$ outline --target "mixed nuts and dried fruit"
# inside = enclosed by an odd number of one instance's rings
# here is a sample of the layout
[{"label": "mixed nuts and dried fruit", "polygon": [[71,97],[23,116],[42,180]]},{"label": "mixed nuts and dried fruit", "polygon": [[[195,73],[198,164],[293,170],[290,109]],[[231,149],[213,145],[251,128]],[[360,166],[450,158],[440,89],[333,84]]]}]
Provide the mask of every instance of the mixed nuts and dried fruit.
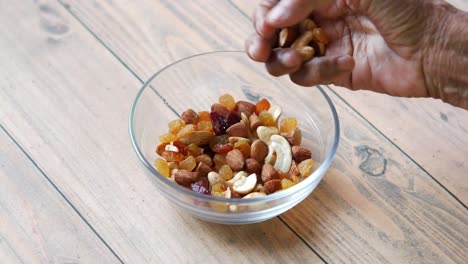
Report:
[{"label": "mixed nuts and dried fruit", "polygon": [[317,27],[316,23],[310,18],[307,18],[296,25],[289,27],[281,29],[278,40],[278,48],[294,48],[301,54],[303,62],[309,61],[315,57],[323,56],[325,53],[325,47],[329,41],[327,37],[321,28]]},{"label": "mixed nuts and dried fruit", "polygon": [[219,97],[219,102],[212,105],[210,112],[206,111],[195,112],[191,108],[182,113],[181,118],[168,123],[169,131],[159,136],[160,142],[155,151],[160,156],[155,160],[154,165],[160,174],[175,182],[196,192],[208,195],[227,198],[250,198],[264,196],[290,187],[298,183],[312,173],[313,162],[311,151],[301,146],[302,135],[296,118],[292,117],[279,118],[282,112],[281,106],[271,105],[267,99],[262,99],[255,104],[245,101],[235,101],[231,95],[225,94]]}]

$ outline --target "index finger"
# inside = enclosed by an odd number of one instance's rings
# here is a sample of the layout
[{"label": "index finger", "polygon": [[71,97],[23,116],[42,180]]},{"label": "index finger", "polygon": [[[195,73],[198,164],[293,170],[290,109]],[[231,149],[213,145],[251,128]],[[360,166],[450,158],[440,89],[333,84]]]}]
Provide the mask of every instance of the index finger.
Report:
[{"label": "index finger", "polygon": [[276,6],[278,4],[279,0],[262,0],[257,8],[256,8],[254,16],[254,21],[253,21],[256,31],[259,35],[265,39],[271,39],[275,35],[276,29],[276,28],[271,26],[266,23],[265,22],[266,15],[268,14],[270,10]]},{"label": "index finger", "polygon": [[269,26],[275,28],[282,28],[291,26],[296,24],[308,17],[313,10],[324,6],[330,4],[333,0],[282,0],[274,6],[268,13],[265,19],[265,23]]}]

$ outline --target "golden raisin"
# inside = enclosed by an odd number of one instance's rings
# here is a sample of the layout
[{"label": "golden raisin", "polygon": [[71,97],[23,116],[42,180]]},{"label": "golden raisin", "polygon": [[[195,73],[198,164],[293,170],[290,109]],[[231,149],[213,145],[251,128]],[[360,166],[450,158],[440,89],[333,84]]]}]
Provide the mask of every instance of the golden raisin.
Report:
[{"label": "golden raisin", "polygon": [[186,151],[188,152],[188,156],[189,155],[196,157],[202,154],[203,154],[203,148],[198,147],[196,144],[192,143],[186,147]]},{"label": "golden raisin", "polygon": [[175,135],[185,126],[185,122],[184,121],[180,119],[175,119],[177,120],[173,120],[168,123],[169,131],[169,133],[171,133]]},{"label": "golden raisin", "polygon": [[167,151],[163,151],[161,155],[166,161],[170,162],[175,161],[179,162],[183,160],[184,159],[184,155],[178,152]]},{"label": "golden raisin", "polygon": [[159,173],[165,177],[170,177],[170,169],[168,164],[165,160],[161,158],[157,158],[154,163],[154,165],[156,169]]},{"label": "golden raisin", "polygon": [[215,154],[213,158],[213,161],[216,167],[219,168],[223,165],[227,164],[226,163],[225,155],[226,157],[226,155],[219,154]]},{"label": "golden raisin", "polygon": [[213,129],[211,121],[201,121],[199,122],[198,122],[196,126],[196,130],[201,131],[206,131],[213,132]]},{"label": "golden raisin", "polygon": [[162,134],[159,138],[162,144],[163,143],[169,143],[174,141],[178,138],[173,134],[171,133],[164,133],[166,134]]},{"label": "golden raisin", "polygon": [[[212,186],[211,187],[211,192],[212,196],[214,194],[221,194],[222,192],[226,191],[228,187],[223,183],[219,182],[217,183]],[[220,196],[222,195],[218,195]]]},{"label": "golden raisin", "polygon": [[295,183],[288,179],[285,178],[281,180],[281,189],[284,190],[291,187],[295,185]]},{"label": "golden raisin", "polygon": [[189,124],[185,126],[178,132],[177,137],[178,138],[183,138],[181,137],[186,136],[194,132],[195,128],[195,126],[193,124]]},{"label": "golden raisin", "polygon": [[259,114],[263,111],[267,111],[270,107],[270,102],[266,99],[264,98],[257,102],[255,107],[256,107],[255,113],[258,115]]},{"label": "golden raisin", "polygon": [[227,108],[227,109],[232,110],[235,108],[236,104],[235,100],[234,99],[231,95],[227,94],[226,94],[219,96],[219,103]]},{"label": "golden raisin", "polygon": [[179,169],[183,170],[192,171],[196,166],[196,161],[194,157],[193,156],[189,156],[178,164],[179,168]]},{"label": "golden raisin", "polygon": [[294,130],[297,127],[298,123],[296,118],[290,117],[286,117],[281,120],[280,127],[280,132],[283,133],[287,133]]},{"label": "golden raisin", "polygon": [[159,145],[158,145],[155,151],[157,154],[161,156],[163,151],[165,151],[166,145],[168,145],[168,143],[163,143]]},{"label": "golden raisin", "polygon": [[291,180],[296,184],[300,182],[300,178],[298,176],[294,175],[292,177],[291,175]]},{"label": "golden raisin", "polygon": [[314,163],[312,159],[306,159],[298,164],[297,167],[299,171],[304,178],[309,177],[312,172],[312,168]]},{"label": "golden raisin", "polygon": [[224,165],[220,167],[218,174],[226,181],[231,180],[233,176],[233,172],[231,168],[227,165]]},{"label": "golden raisin", "polygon": [[199,113],[198,111],[199,121],[198,119],[199,123],[201,121],[210,121],[210,113],[207,111],[200,111]]},{"label": "golden raisin", "polygon": [[244,158],[246,159],[250,157],[251,147],[247,140],[241,140],[243,141],[239,141],[234,144],[234,149],[237,149],[241,151],[243,155]]},{"label": "golden raisin", "polygon": [[264,110],[259,113],[259,118],[265,127],[266,126],[276,126],[276,123],[273,117],[269,112]]}]

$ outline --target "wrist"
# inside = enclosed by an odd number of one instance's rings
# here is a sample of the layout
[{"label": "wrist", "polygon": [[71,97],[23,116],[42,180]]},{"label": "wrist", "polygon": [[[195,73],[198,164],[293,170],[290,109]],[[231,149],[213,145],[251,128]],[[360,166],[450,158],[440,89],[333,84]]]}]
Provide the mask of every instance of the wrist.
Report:
[{"label": "wrist", "polygon": [[424,45],[422,66],[425,78],[426,91],[430,97],[441,99],[443,101],[459,107],[468,108],[468,13],[459,10],[444,2],[431,4],[432,12],[432,16],[428,17],[427,30],[425,38]]}]

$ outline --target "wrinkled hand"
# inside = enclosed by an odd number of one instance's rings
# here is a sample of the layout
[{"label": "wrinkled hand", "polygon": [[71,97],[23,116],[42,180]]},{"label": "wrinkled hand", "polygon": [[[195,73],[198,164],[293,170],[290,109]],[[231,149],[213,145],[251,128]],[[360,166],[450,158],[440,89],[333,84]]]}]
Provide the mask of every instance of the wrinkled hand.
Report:
[{"label": "wrinkled hand", "polygon": [[[246,42],[247,53],[254,60],[265,63],[269,73],[275,76],[288,74],[293,82],[305,86],[312,86],[318,84],[335,84],[355,90],[365,89],[397,96],[416,97],[427,96],[426,79],[422,64],[428,43],[432,25],[425,20],[431,17],[432,8],[423,0],[395,0],[391,1],[377,0],[262,0],[254,15],[254,25],[256,32]],[[294,49],[271,49],[276,45],[278,29],[299,23],[312,13],[314,19],[330,39],[325,55],[302,64],[300,56]]]}]

